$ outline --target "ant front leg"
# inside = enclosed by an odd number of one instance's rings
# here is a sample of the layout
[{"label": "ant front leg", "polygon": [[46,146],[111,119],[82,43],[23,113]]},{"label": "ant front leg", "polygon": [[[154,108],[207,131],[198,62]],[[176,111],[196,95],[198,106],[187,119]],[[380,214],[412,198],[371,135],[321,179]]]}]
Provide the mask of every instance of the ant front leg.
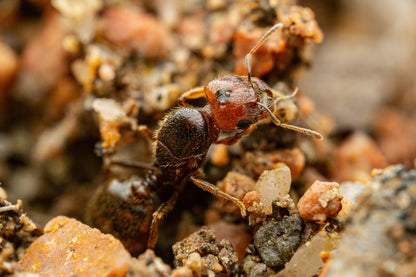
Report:
[{"label": "ant front leg", "polygon": [[175,190],[170,199],[160,205],[158,209],[153,213],[153,217],[150,229],[149,236],[147,244],[147,247],[153,249],[157,243],[159,223],[166,214],[167,214],[173,209],[178,198],[183,189],[186,180],[186,178],[176,190]]},{"label": "ant front leg", "polygon": [[323,136],[319,133],[315,131],[297,126],[289,124],[283,123],[265,106],[262,104],[258,102],[257,104],[261,106],[268,112],[273,123],[277,126],[295,131],[307,135],[312,136],[320,140],[324,139],[323,138]]},{"label": "ant front leg", "polygon": [[212,184],[208,182],[198,178],[194,176],[190,176],[190,180],[196,185],[203,190],[209,192],[217,197],[219,197],[229,201],[237,205],[240,209],[241,215],[243,218],[246,217],[246,209],[243,203],[238,199],[220,190],[219,189],[219,188]]},{"label": "ant front leg", "polygon": [[178,99],[178,103],[179,105],[184,107],[190,105],[187,105],[186,100],[202,98],[204,98],[206,97],[204,89],[204,87],[196,87],[182,94]]},{"label": "ant front leg", "polygon": [[250,134],[255,128],[255,125],[251,125],[250,127],[244,130],[238,132],[232,136],[221,139],[215,142],[215,144],[233,145],[234,144],[240,139],[241,139],[242,136]]}]

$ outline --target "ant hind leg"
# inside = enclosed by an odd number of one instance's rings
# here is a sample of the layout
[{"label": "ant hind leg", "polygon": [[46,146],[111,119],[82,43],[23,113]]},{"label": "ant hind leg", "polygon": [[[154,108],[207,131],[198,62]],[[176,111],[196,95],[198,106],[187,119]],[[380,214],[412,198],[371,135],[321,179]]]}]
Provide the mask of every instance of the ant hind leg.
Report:
[{"label": "ant hind leg", "polygon": [[237,205],[240,209],[241,215],[243,218],[246,217],[246,209],[244,204],[238,199],[220,190],[219,189],[219,188],[212,184],[208,182],[198,178],[194,176],[190,176],[190,180],[201,189],[211,193],[217,197],[219,197],[229,201]]},{"label": "ant hind leg", "polygon": [[182,182],[180,186],[175,190],[170,199],[160,205],[158,209],[153,213],[153,217],[150,229],[148,241],[147,243],[147,247],[153,249],[157,243],[159,223],[165,215],[169,213],[174,207],[177,200],[182,190],[185,183],[186,182]]}]

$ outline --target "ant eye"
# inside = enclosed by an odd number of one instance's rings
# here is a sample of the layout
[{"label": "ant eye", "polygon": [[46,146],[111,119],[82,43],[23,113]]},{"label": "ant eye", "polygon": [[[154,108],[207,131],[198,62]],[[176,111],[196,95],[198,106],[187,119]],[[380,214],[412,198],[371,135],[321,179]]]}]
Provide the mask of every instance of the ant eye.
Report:
[{"label": "ant eye", "polygon": [[219,103],[221,104],[225,104],[228,100],[230,98],[231,92],[229,89],[225,89],[221,88],[216,91],[216,97]]},{"label": "ant eye", "polygon": [[242,129],[243,130],[249,128],[252,123],[250,121],[246,120],[242,120],[237,123],[237,127],[238,129]]}]

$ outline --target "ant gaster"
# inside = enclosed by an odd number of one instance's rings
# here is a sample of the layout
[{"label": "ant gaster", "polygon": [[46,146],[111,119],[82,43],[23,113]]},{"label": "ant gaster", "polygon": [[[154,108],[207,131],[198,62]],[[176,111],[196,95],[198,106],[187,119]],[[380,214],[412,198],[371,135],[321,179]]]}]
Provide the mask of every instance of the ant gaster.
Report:
[{"label": "ant gaster", "polygon": [[[169,113],[162,122],[155,139],[155,163],[144,178],[134,177],[127,181],[113,180],[104,187],[99,188],[92,201],[88,216],[90,223],[106,232],[113,234],[121,240],[129,251],[135,254],[142,252],[146,247],[153,248],[157,241],[159,220],[172,209],[185,184],[189,180],[202,189],[236,204],[240,209],[242,217],[246,216],[245,206],[240,200],[219,190],[216,186],[199,178],[197,172],[206,157],[209,148],[213,143],[230,145],[237,142],[242,136],[251,133],[259,121],[269,117],[275,125],[300,132],[321,139],[321,135],[314,131],[281,122],[274,113],[278,102],[283,99],[294,97],[296,90],[291,96],[276,97],[276,93],[260,79],[251,76],[251,57],[267,38],[276,30],[282,27],[282,23],[278,23],[267,32],[246,56],[246,62],[249,74],[245,77],[230,75],[213,80],[203,87],[195,88],[183,94],[178,101],[182,108],[176,109]],[[186,100],[200,98],[206,98],[208,103],[205,107],[198,108],[187,106]],[[234,135],[219,140],[220,131],[237,131]],[[114,162],[123,165],[135,165],[133,163]],[[137,167],[144,168],[139,162]]]}]

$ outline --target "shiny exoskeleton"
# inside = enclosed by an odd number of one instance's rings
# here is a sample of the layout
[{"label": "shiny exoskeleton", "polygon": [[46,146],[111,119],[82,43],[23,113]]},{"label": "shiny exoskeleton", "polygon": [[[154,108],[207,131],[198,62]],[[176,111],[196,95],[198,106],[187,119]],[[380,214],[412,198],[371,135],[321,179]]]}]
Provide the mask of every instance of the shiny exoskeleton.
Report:
[{"label": "shiny exoskeleton", "polygon": [[[174,110],[165,117],[155,137],[155,162],[151,170],[143,177],[133,177],[128,180],[112,180],[104,187],[99,188],[92,201],[88,216],[88,222],[106,232],[111,233],[121,240],[129,251],[135,254],[139,253],[147,247],[154,247],[157,241],[159,220],[172,209],[185,184],[189,180],[201,188],[238,205],[242,216],[246,215],[245,206],[241,201],[221,191],[215,186],[197,177],[197,172],[201,166],[211,145],[215,143],[220,143],[229,145],[235,143],[243,136],[252,132],[259,121],[269,117],[276,125],[304,133],[318,138],[322,138],[320,134],[311,130],[283,123],[276,112],[279,101],[292,98],[296,92],[289,96],[283,96],[274,91],[262,81],[250,76],[250,60],[251,56],[271,33],[283,25],[277,23],[262,38],[246,57],[248,72],[248,77],[231,75],[215,79],[203,87],[193,89],[180,96],[179,103],[182,107]],[[207,98],[208,104],[201,108],[187,107],[186,100],[193,99],[202,97]],[[221,131],[236,131],[234,135],[225,138],[219,139]]]}]

